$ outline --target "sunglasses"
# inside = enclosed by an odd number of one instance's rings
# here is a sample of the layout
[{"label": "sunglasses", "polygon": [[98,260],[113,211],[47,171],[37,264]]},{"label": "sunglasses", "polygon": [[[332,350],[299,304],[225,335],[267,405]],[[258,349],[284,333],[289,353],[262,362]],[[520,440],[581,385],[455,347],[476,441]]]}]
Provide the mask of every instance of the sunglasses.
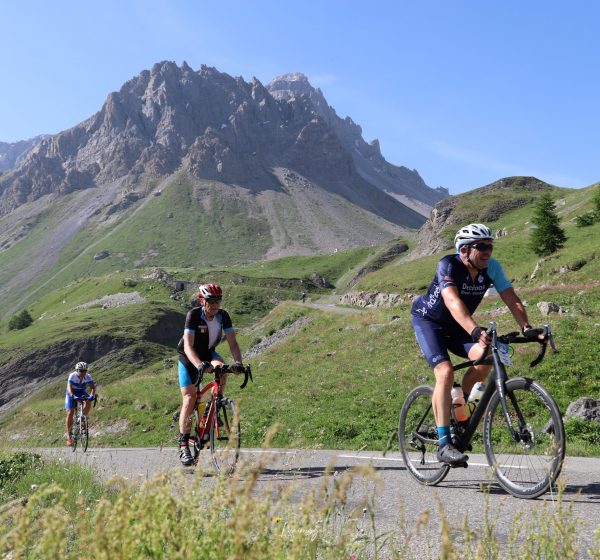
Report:
[{"label": "sunglasses", "polygon": [[486,251],[492,251],[494,247],[493,244],[480,242],[481,243],[477,243],[470,245],[475,248],[479,251],[481,252]]},{"label": "sunglasses", "polygon": [[222,298],[205,298],[205,302],[209,304],[218,303],[220,303]]}]

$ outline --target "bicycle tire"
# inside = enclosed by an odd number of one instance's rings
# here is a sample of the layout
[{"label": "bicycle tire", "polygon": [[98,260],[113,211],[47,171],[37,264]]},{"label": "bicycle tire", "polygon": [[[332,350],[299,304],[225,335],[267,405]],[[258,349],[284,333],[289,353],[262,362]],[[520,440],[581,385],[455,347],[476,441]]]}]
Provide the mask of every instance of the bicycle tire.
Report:
[{"label": "bicycle tire", "polygon": [[193,439],[193,445],[189,448],[194,462],[193,465],[197,464],[198,458],[202,447],[199,434],[201,417],[199,416],[197,405],[194,409],[192,416],[192,424],[190,433],[194,434]]},{"label": "bicycle tire", "polygon": [[210,437],[210,448],[213,466],[218,473],[227,476],[232,475],[239,457],[241,445],[241,435],[239,418],[236,412],[236,408],[233,400],[223,396],[218,403],[217,409],[213,415],[209,431]]},{"label": "bicycle tire", "polygon": [[77,447],[79,436],[79,429],[78,425],[77,418],[75,418],[71,429],[71,448],[72,452],[75,452]]},{"label": "bicycle tire", "polygon": [[85,454],[88,448],[88,442],[89,436],[87,418],[86,416],[82,415],[80,425],[80,435],[82,450]]},{"label": "bicycle tire", "polygon": [[439,462],[437,458],[438,442],[438,437],[435,419],[431,402],[433,387],[425,384],[416,388],[409,393],[400,412],[398,432],[398,438],[402,455],[408,472],[421,484],[430,486],[435,485],[443,481],[450,469],[449,465]]},{"label": "bicycle tire", "polygon": [[[492,396],[485,413],[484,432],[484,446],[488,462],[492,468],[500,486],[511,495],[520,498],[537,498],[552,488],[561,471],[566,451],[566,439],[560,410],[551,395],[542,385],[531,379],[525,378],[515,378],[506,382],[506,398],[508,410],[514,428],[518,430],[518,442],[511,434],[505,418],[497,390]],[[522,415],[519,419],[517,408]]]}]

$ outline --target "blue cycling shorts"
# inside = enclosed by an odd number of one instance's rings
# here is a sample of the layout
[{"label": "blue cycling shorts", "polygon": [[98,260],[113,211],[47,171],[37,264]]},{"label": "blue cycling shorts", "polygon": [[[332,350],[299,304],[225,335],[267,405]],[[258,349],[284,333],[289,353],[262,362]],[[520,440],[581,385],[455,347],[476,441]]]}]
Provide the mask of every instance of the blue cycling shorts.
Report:
[{"label": "blue cycling shorts", "polygon": [[[180,361],[178,361],[178,369],[179,383],[180,387],[185,387],[190,385],[194,385],[197,379],[198,373],[197,369],[191,364],[188,367]],[[224,362],[222,356],[215,351],[212,351],[212,355],[211,360],[218,360]]]},{"label": "blue cycling shorts", "polygon": [[456,355],[464,358],[468,358],[468,353],[474,344],[470,336],[463,328],[458,325],[451,329],[448,327],[420,317],[413,315],[412,322],[416,338],[424,357],[431,368],[435,368],[440,363],[444,361],[451,361],[448,352],[449,351]]},{"label": "blue cycling shorts", "polygon": [[[76,402],[69,393],[70,392],[66,391],[65,402],[64,406],[65,410],[77,409],[76,408],[77,403]],[[89,395],[88,394],[84,392],[82,393],[76,393],[75,396],[80,397],[86,397]]]}]

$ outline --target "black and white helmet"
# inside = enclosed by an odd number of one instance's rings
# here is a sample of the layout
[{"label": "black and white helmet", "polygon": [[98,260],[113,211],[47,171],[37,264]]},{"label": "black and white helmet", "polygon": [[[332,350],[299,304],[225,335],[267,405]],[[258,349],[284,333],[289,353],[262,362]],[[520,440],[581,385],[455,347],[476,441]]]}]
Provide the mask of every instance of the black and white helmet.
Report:
[{"label": "black and white helmet", "polygon": [[458,231],[454,239],[454,244],[458,252],[461,246],[468,245],[483,239],[493,239],[493,234],[492,230],[483,224],[479,223],[474,223],[463,227]]},{"label": "black and white helmet", "polygon": [[78,371],[87,371],[88,369],[88,365],[87,363],[82,361],[83,362],[78,362],[75,367],[75,370]]}]

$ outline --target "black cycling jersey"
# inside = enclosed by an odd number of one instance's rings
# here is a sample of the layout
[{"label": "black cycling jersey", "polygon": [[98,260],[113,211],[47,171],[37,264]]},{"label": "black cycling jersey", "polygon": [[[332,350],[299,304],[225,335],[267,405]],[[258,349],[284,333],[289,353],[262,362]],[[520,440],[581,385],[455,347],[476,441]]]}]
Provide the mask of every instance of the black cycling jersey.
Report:
[{"label": "black cycling jersey", "polygon": [[[221,329],[215,343],[209,348],[209,332],[208,325],[205,319],[204,307],[197,307],[190,310],[186,317],[184,332],[195,334],[194,341],[194,348],[202,361],[211,361],[214,349],[219,343],[222,337],[222,332],[228,333],[234,331],[231,319],[229,315],[225,310],[221,309],[216,313],[215,318],[221,325]],[[184,352],[184,342],[182,337],[179,342],[177,348],[179,355],[179,359],[186,367],[192,364]]]}]

